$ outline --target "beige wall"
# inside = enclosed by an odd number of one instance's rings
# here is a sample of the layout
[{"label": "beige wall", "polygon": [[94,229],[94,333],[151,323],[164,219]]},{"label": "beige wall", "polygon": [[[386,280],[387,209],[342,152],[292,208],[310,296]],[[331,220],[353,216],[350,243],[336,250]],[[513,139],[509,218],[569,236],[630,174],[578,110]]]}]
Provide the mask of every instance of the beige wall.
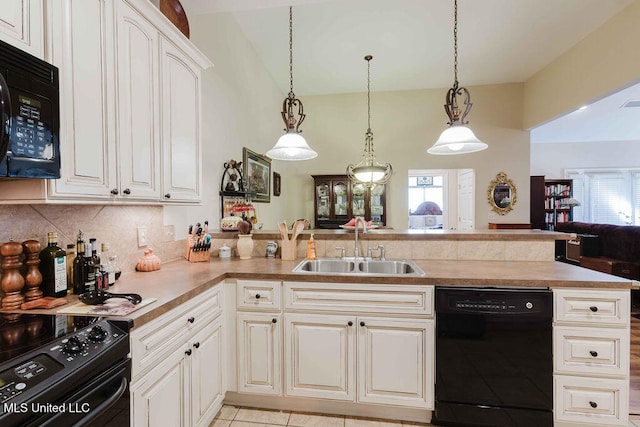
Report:
[{"label": "beige wall", "polygon": [[640,55],[637,54],[640,35],[640,0],[635,2],[586,37],[579,43],[528,80],[525,85],[524,128],[529,129],[574,110],[580,106],[594,101],[640,81]]},{"label": "beige wall", "polygon": [[[511,214],[494,219],[498,222],[529,222],[529,133],[521,130],[522,104],[522,84],[506,84],[501,85],[470,87],[474,107],[468,118],[476,135],[489,144],[489,149],[478,153],[456,156],[430,156],[425,152],[436,140],[446,125],[447,118],[443,106],[447,89],[385,92],[373,92],[371,104],[374,147],[378,160],[392,164],[394,173],[388,185],[387,209],[389,225],[397,229],[407,228],[407,174],[409,169],[456,169],[473,168],[476,173],[476,228],[487,228],[489,210],[486,192],[489,183],[499,171],[505,171],[514,182],[521,195]],[[364,134],[367,124],[366,93],[303,97],[307,117],[303,126],[303,131],[311,145],[319,154],[316,159],[291,166],[287,179],[283,184],[293,197],[287,199],[289,218],[313,218],[313,197],[312,174],[344,173],[347,164],[359,161],[364,147]]]},{"label": "beige wall", "polygon": [[[175,207],[169,206],[164,209],[165,224],[174,224],[176,228],[176,238],[185,239],[188,225],[209,218],[213,228],[219,227],[220,211],[220,183],[224,169],[223,164],[231,159],[242,161],[243,147],[247,147],[256,152],[263,154],[274,145],[281,134],[284,125],[280,117],[280,111],[284,94],[279,90],[231,14],[196,15],[190,18],[191,40],[214,63],[214,67],[204,72],[202,89],[203,127],[203,191],[202,206]],[[256,203],[258,221],[265,223],[265,228],[276,229],[277,220],[284,217],[284,196],[271,198],[271,203]],[[284,166],[273,161],[271,170],[283,173]]]}]

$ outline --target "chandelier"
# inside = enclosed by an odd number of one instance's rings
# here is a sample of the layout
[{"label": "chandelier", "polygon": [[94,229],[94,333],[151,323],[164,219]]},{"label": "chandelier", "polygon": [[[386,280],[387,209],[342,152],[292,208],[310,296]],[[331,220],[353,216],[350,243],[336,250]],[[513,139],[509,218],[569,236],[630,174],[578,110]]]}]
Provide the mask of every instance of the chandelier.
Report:
[{"label": "chandelier", "polygon": [[[457,10],[457,0],[454,0],[454,82],[453,87],[448,90],[444,107],[449,120],[449,127],[442,132],[439,138],[433,146],[427,150],[428,153],[438,155],[449,155],[470,153],[487,149],[488,145],[477,138],[471,129],[467,125],[469,121],[464,121],[472,106],[469,91],[463,87],[459,87],[458,76]],[[463,107],[460,107],[458,103],[458,96],[462,97]]]},{"label": "chandelier", "polygon": [[[289,63],[290,85],[290,91],[283,102],[283,108],[281,115],[285,125],[284,133],[273,147],[265,154],[272,159],[291,161],[308,160],[317,157],[317,153],[309,147],[299,128],[305,117],[303,110],[303,105],[301,101],[297,99],[293,91],[293,34],[292,27],[293,21],[292,8],[290,5],[289,10]],[[296,109],[297,113],[298,118],[296,118]]]},{"label": "chandelier", "polygon": [[361,159],[358,164],[349,164],[346,170],[347,174],[352,181],[362,183],[369,187],[375,184],[384,184],[390,179],[392,172],[392,168],[390,164],[381,164],[376,161],[373,145],[373,133],[371,129],[370,86],[370,63],[372,56],[368,55],[363,58],[367,61],[367,103],[368,127],[365,133],[365,148]]}]

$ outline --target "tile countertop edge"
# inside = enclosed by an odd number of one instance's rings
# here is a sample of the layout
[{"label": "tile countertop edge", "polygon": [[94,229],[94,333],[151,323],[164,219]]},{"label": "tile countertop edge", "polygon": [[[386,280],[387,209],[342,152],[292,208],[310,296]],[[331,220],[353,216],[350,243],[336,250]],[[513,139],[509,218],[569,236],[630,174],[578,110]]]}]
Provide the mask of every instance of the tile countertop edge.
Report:
[{"label": "tile countertop edge", "polygon": [[[621,289],[630,289],[635,285],[634,281],[554,261],[460,261],[418,260],[414,261],[425,271],[426,276],[409,278],[395,277],[303,274],[291,272],[300,260],[292,261],[283,261],[279,259],[253,258],[249,260],[220,260],[213,257],[209,263],[192,263],[182,260],[165,263],[160,270],[152,272],[135,272],[124,274],[110,291],[117,293],[138,293],[145,297],[158,298],[155,302],[121,318],[134,319],[134,329],[190,300],[226,279],[305,281],[332,283],[346,283],[471,286],[476,287],[494,286],[499,287],[571,287]],[[25,313],[56,313],[58,309],[77,303],[77,296],[70,294],[68,305],[48,310],[15,311]]]}]

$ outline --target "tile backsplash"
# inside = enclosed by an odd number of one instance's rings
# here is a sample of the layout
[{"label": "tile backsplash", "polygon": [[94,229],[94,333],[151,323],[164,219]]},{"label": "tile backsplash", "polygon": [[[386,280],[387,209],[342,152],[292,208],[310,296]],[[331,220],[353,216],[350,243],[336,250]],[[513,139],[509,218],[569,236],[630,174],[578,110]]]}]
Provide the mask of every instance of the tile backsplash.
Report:
[{"label": "tile backsplash", "polygon": [[[124,272],[134,271],[137,260],[141,257],[148,246],[164,263],[181,257],[184,250],[184,241],[163,242],[163,206],[141,206],[119,205],[115,206],[95,205],[63,205],[0,205],[0,242],[6,242],[12,239],[18,242],[33,239],[40,241],[44,248],[47,243],[47,233],[53,231],[58,233],[58,245],[64,249],[68,243],[76,243],[76,237],[80,228],[84,233],[85,241],[92,237],[97,238],[98,248],[104,242],[108,243],[111,251],[118,255],[120,268]],[[137,229],[140,225],[146,227],[147,247],[137,248]]]}]

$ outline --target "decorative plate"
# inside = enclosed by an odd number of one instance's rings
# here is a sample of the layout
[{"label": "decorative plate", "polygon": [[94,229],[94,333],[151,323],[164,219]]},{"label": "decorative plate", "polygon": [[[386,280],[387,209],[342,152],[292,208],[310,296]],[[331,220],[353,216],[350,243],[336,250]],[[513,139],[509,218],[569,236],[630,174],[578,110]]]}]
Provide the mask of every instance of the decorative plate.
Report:
[{"label": "decorative plate", "polygon": [[179,0],[160,0],[159,8],[162,13],[188,38],[190,37],[190,32],[188,20],[185,12]]}]

